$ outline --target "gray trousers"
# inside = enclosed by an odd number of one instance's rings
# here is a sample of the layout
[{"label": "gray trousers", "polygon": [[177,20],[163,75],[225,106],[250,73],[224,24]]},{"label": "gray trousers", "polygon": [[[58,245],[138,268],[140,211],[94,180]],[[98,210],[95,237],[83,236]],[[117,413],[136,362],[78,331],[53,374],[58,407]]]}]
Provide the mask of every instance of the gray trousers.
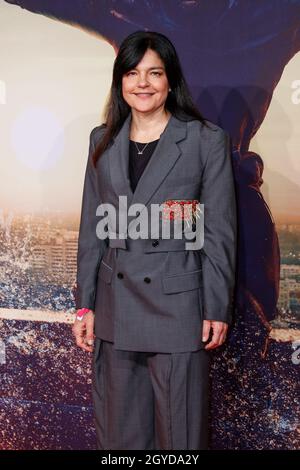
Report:
[{"label": "gray trousers", "polygon": [[203,349],[191,352],[175,353],[158,353],[115,350],[112,343],[96,337],[93,358],[92,383],[92,393],[98,450],[140,450],[161,449],[183,450],[187,449],[200,450],[208,448],[209,377],[210,353]]}]

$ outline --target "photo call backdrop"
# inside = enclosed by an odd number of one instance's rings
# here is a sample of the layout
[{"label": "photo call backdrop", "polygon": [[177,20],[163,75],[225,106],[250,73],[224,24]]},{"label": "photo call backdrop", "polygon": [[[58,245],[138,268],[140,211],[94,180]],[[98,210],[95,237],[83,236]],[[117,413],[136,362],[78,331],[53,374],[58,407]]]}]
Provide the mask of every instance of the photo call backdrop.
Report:
[{"label": "photo call backdrop", "polygon": [[121,41],[130,33],[140,29],[162,32],[175,44],[193,99],[204,116],[230,133],[239,218],[238,255],[234,321],[226,344],[212,353],[211,449],[300,449],[299,404],[300,338],[300,43],[300,0],[117,0],[74,1],[42,0],[6,1],[0,0],[0,175],[0,449],[96,449],[96,441],[92,410],[91,383],[91,356],[76,346],[71,331],[75,308],[74,297],[77,245],[83,181],[91,129],[102,122],[102,114],[109,91],[114,59]]}]

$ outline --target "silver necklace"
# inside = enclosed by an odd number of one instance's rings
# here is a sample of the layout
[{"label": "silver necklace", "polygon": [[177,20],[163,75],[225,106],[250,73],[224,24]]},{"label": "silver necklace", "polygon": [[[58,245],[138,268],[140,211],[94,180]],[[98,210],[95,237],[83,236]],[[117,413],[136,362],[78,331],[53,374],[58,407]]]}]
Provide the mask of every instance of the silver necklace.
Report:
[{"label": "silver necklace", "polygon": [[149,143],[150,142],[146,143],[146,144],[142,150],[139,149],[136,142],[134,140],[135,147],[136,145],[138,155],[142,155],[145,149]]}]

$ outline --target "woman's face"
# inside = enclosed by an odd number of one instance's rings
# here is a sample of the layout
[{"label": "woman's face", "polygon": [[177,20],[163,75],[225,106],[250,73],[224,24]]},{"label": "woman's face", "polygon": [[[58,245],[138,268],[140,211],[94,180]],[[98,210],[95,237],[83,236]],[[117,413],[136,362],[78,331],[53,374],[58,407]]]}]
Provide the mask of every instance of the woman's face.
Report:
[{"label": "woman's face", "polygon": [[163,106],[163,108],[168,95],[169,84],[166,74],[164,65],[158,54],[149,48],[145,53],[142,59],[136,67],[123,75],[122,80],[122,91],[124,100],[126,101],[131,108],[139,112],[152,112]]}]

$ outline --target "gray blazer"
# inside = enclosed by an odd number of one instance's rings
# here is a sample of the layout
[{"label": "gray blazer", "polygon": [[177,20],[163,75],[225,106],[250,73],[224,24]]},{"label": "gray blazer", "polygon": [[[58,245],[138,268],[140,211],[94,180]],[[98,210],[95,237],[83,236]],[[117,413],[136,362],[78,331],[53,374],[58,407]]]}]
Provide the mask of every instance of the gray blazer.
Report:
[{"label": "gray blazer", "polygon": [[[218,320],[230,323],[235,279],[236,251],[236,201],[228,133],[208,120],[209,129],[197,121],[183,122],[172,115],[133,194],[130,187],[129,174],[129,137],[131,117],[130,113],[112,144],[102,155],[98,161],[96,170],[92,167],[91,154],[104,132],[104,124],[91,130],[89,153],[85,176],[78,243],[76,308],[88,307],[95,311],[95,335],[115,343],[115,349],[151,352],[179,352],[194,351],[203,347],[202,336],[202,319]],[[204,206],[204,244],[201,249],[186,250],[185,227],[182,238],[162,239],[159,231],[154,239],[121,239],[123,232],[118,224],[110,233],[111,239],[99,239],[96,234],[96,227],[101,217],[96,215],[96,208],[101,203],[106,202],[114,205],[118,211],[119,195],[126,195],[128,208],[135,203],[145,204],[150,212],[150,204],[160,204],[169,199],[198,199]],[[130,227],[134,227],[136,216],[129,216],[126,228],[130,234]]]}]

